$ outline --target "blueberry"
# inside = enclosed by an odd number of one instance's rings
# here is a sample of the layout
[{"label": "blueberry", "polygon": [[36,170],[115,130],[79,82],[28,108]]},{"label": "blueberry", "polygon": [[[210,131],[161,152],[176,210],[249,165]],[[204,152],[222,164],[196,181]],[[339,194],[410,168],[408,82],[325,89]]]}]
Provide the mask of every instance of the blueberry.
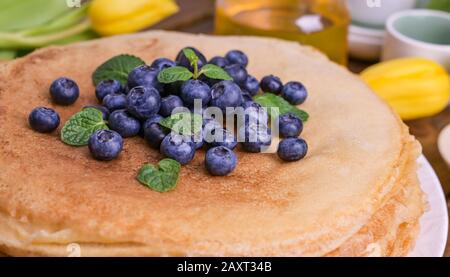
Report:
[{"label": "blueberry", "polygon": [[262,152],[266,148],[270,146],[272,139],[271,135],[271,131],[265,124],[261,124],[249,123],[251,124],[246,124],[240,128],[238,132],[239,136],[239,141],[242,142],[243,149],[249,152],[256,153]]},{"label": "blueberry", "polygon": [[297,161],[305,157],[307,153],[308,149],[308,145],[307,145],[306,141],[300,138],[287,138],[282,140],[279,144],[277,153],[280,158],[285,161]]},{"label": "blueberry", "polygon": [[216,128],[218,129],[213,129],[211,132],[212,137],[210,138],[205,138],[206,142],[208,142],[210,146],[214,147],[219,146],[223,146],[228,148],[232,150],[237,146],[237,141],[235,137],[229,130],[222,128]]},{"label": "blueberry", "polygon": [[[178,54],[176,58],[176,61],[178,65],[186,67],[192,71],[193,69],[191,65],[189,60],[186,57],[183,52],[183,50],[181,50]],[[197,64],[199,69],[204,65],[208,62],[207,61],[204,55],[197,49],[193,47],[185,47],[194,51],[196,55],[197,55],[199,59]]]},{"label": "blueberry", "polygon": [[100,160],[107,161],[111,160],[115,158],[119,155],[123,148],[123,140],[119,133],[112,130],[98,130],[92,134],[89,139],[88,144],[89,149],[92,156],[96,159]]},{"label": "blueberry", "polygon": [[248,57],[242,51],[238,50],[232,50],[227,53],[225,57],[229,62],[231,64],[239,64],[245,67],[248,65]]},{"label": "blueberry", "polygon": [[196,134],[192,136],[191,135],[191,139],[194,145],[194,148],[197,150],[203,147],[204,143],[202,130]]},{"label": "blueberry", "polygon": [[172,132],[165,137],[162,142],[160,148],[160,152],[167,157],[173,159],[177,161],[181,164],[184,165],[190,162],[194,157],[195,153],[195,149],[194,144],[191,139],[184,136],[179,135]]},{"label": "blueberry", "polygon": [[36,107],[38,108],[33,109],[28,118],[28,122],[32,129],[38,132],[43,133],[48,133],[53,131],[59,126],[60,122],[60,118],[57,112],[50,108],[40,107]]},{"label": "blueberry", "polygon": [[154,60],[152,64],[151,63],[151,67],[156,68],[160,71],[167,68],[176,66],[176,63],[173,61],[169,59],[165,58],[160,58],[155,60]]},{"label": "blueberry", "polygon": [[212,99],[211,101],[211,105],[220,108],[224,113],[227,107],[232,107],[234,108],[240,106],[242,102],[241,90],[238,85],[231,81],[221,81],[212,87],[211,92]]},{"label": "blueberry", "polygon": [[220,129],[223,128],[221,124],[217,121],[215,119],[209,118],[204,118],[202,123],[203,133],[205,134],[207,133],[212,134],[212,130],[216,129]]},{"label": "blueberry", "polygon": [[160,146],[162,141],[168,133],[169,131],[160,125],[158,124],[162,118],[162,117],[158,115],[154,115],[145,121],[143,125],[144,137],[151,147],[154,148],[159,149]]},{"label": "blueberry", "polygon": [[129,85],[127,84],[126,84],[123,91],[124,94],[128,94],[131,89]]},{"label": "blueberry", "polygon": [[162,95],[160,96],[175,95],[179,96],[181,92],[181,87],[183,83],[182,81],[176,81],[168,84],[164,84],[164,91],[159,93]]},{"label": "blueberry", "polygon": [[120,82],[116,80],[104,80],[99,83],[96,87],[95,93],[97,98],[100,102],[102,102],[105,96],[109,94],[118,94],[123,92],[123,90],[122,86]]},{"label": "blueberry", "polygon": [[254,77],[250,75],[248,75],[245,81],[242,85],[243,90],[247,91],[251,96],[255,96],[258,93],[260,84],[259,85],[259,81]]},{"label": "blueberry", "polygon": [[147,119],[146,119],[145,123],[149,124],[154,123],[158,123],[164,118],[160,115],[158,114],[154,114],[156,115],[153,115]]},{"label": "blueberry", "polygon": [[79,95],[79,88],[75,81],[64,77],[61,77],[53,82],[50,87],[50,92],[53,102],[60,105],[69,105],[74,103],[78,99]]},{"label": "blueberry", "polygon": [[161,104],[161,100],[159,92],[153,87],[140,86],[132,88],[125,99],[127,99],[126,108],[128,112],[137,118],[142,120],[146,119],[155,114],[159,111]]},{"label": "blueberry", "polygon": [[130,90],[135,87],[139,86],[152,87],[156,88],[159,92],[163,92],[163,86],[162,84],[158,82],[157,77],[159,73],[159,71],[157,68],[151,67],[147,65],[141,65],[132,70],[128,76],[128,82],[127,84]]},{"label": "blueberry", "polygon": [[202,107],[206,107],[209,103],[211,99],[211,90],[209,86],[205,83],[199,80],[195,80],[191,79],[183,83],[181,90],[181,97],[186,105],[186,106],[190,107],[194,107],[194,100],[197,99],[201,100]]},{"label": "blueberry", "polygon": [[279,117],[279,131],[281,136],[286,138],[293,137],[298,137],[302,131],[303,129],[303,124],[300,118],[299,118],[295,115],[291,113],[287,113],[282,115]]},{"label": "blueberry", "polygon": [[252,96],[248,91],[244,90],[242,90],[241,99],[242,97],[242,105],[246,102],[253,102],[253,100]]},{"label": "blueberry", "polygon": [[138,120],[131,116],[124,110],[117,110],[113,112],[112,112],[109,118],[109,127],[113,130],[119,133],[123,138],[136,136],[139,132],[141,127],[140,124],[139,120]]},{"label": "blueberry", "polygon": [[248,74],[246,68],[239,64],[233,64],[225,67],[224,69],[237,84],[242,85],[244,84],[247,78]]},{"label": "blueberry", "polygon": [[90,105],[88,106],[84,106],[83,109],[86,108],[93,108],[98,110],[102,112],[102,116],[104,120],[108,120],[110,113],[110,112],[107,108],[103,106],[94,105]]},{"label": "blueberry", "polygon": [[253,101],[248,101],[244,103],[243,102],[242,106],[244,109],[245,120],[245,124],[253,123],[264,124],[262,125],[267,125],[268,119],[268,114],[266,110],[259,104]]},{"label": "blueberry", "polygon": [[266,92],[277,94],[281,93],[282,89],[283,89],[283,85],[280,79],[280,78],[277,77],[273,75],[268,75],[270,76],[266,76],[261,80],[260,85],[262,91],[268,93]]},{"label": "blueberry", "polygon": [[218,66],[222,68],[230,64],[228,60],[226,58],[218,56],[214,56],[209,62],[209,64],[213,64]]},{"label": "blueberry", "polygon": [[206,154],[205,161],[205,165],[208,171],[211,175],[218,176],[225,176],[229,174],[236,168],[237,162],[237,157],[233,151],[223,146],[217,146],[219,147],[214,147],[208,150]]},{"label": "blueberry", "polygon": [[222,80],[218,79],[215,79],[206,77],[205,75],[201,75],[198,80],[199,80],[205,83],[210,87],[214,86],[216,84]]},{"label": "blueberry", "polygon": [[230,61],[229,63],[228,60],[223,57],[219,56],[216,56],[209,60],[209,62],[207,63],[217,65],[219,67],[223,68],[228,65],[230,65]]},{"label": "blueberry", "polygon": [[127,99],[125,94],[120,93],[118,94],[110,94],[106,95],[103,99],[103,106],[104,106],[111,112],[116,111],[114,110],[122,109],[126,108]]},{"label": "blueberry", "polygon": [[214,141],[215,135],[217,131],[223,129],[223,128],[222,124],[221,124],[214,119],[208,118],[204,118],[203,120],[202,133],[204,141],[208,143]]},{"label": "blueberry", "polygon": [[179,108],[184,106],[183,102],[180,97],[174,95],[170,95],[161,99],[161,104],[159,112],[162,116],[167,117],[171,115],[173,110],[176,108]]},{"label": "blueberry", "polygon": [[303,84],[299,82],[291,81],[293,82],[289,82],[283,87],[282,92],[282,97],[290,103],[294,105],[298,105],[304,103],[308,95],[307,91]]},{"label": "blueberry", "polygon": [[242,107],[245,109],[255,109],[259,110],[264,108],[258,103],[253,101],[254,100],[250,100],[248,101],[247,101],[243,103],[242,102]]},{"label": "blueberry", "polygon": [[190,112],[195,114],[204,115],[206,108],[207,107],[200,107],[200,109],[197,107],[190,107],[189,110]]}]

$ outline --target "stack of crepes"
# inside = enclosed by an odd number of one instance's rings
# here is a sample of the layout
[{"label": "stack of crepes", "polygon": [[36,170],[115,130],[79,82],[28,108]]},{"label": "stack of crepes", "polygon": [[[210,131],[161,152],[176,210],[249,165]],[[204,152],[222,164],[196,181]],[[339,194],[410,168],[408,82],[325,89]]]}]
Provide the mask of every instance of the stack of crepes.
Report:
[{"label": "stack of crepes", "polygon": [[[110,38],[68,46],[43,49],[18,60],[2,65],[0,75],[0,250],[9,255],[68,255],[67,246],[77,242],[81,256],[163,255],[228,256],[405,256],[413,247],[419,231],[419,219],[426,208],[426,199],[419,186],[416,161],[421,151],[420,146],[395,113],[358,78],[311,48],[280,40],[244,37],[214,37],[155,31],[142,34]],[[96,103],[90,74],[102,63],[115,55],[125,53],[141,56],[148,64],[157,57],[174,58],[177,52],[185,46],[196,46],[209,58],[224,54],[231,49],[239,49],[247,53],[250,60],[249,71],[258,78],[272,73],[281,77],[283,81],[302,81],[309,90],[309,98],[301,107],[311,115],[302,135],[309,143],[309,154],[304,160],[293,163],[282,162],[275,154],[252,154],[237,150],[238,164],[236,171],[228,177],[211,177],[203,167],[204,152],[197,154],[193,162],[182,168],[177,188],[167,194],[155,192],[139,184],[135,179],[137,170],[145,163],[156,163],[163,157],[138,137],[126,140],[124,150],[118,159],[107,163],[92,160],[86,147],[74,148],[60,142],[58,132],[48,135],[33,132],[27,125],[27,114],[36,106],[51,106],[60,113],[62,123],[85,105]],[[47,90],[52,81],[61,76],[67,76],[77,81],[81,90],[80,99],[72,106],[64,107],[52,105]]]}]

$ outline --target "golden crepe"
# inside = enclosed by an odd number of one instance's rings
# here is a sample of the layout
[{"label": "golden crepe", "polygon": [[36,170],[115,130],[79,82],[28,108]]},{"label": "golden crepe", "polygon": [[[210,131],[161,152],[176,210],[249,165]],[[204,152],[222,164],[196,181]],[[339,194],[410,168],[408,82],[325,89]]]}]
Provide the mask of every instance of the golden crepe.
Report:
[{"label": "golden crepe", "polygon": [[[136,256],[145,255],[230,256],[405,256],[414,244],[418,231],[418,221],[424,210],[424,200],[416,175],[416,159],[420,153],[420,147],[394,112],[355,76],[311,48],[280,40],[246,37],[217,37],[157,31],[103,39],[66,46],[52,47],[37,51],[25,57],[0,66],[0,251],[10,255],[38,255],[65,256],[67,244],[79,243],[82,256]],[[232,49],[240,49],[250,57],[249,71],[258,78],[273,73],[285,81],[293,80],[302,81],[309,90],[309,98],[301,107],[311,114],[302,136],[309,142],[309,154],[303,161],[285,164],[273,154],[252,154],[238,151],[238,168],[228,177],[211,177],[204,168],[204,151],[199,151],[192,162],[182,168],[177,188],[169,193],[158,193],[139,184],[135,179],[137,171],[145,162],[156,163],[163,157],[138,137],[126,140],[124,150],[116,161],[100,162],[90,157],[87,147],[75,148],[62,143],[59,138],[59,129],[51,134],[35,133],[27,124],[27,115],[35,106],[47,106],[58,110],[62,123],[86,105],[97,103],[90,75],[98,66],[114,55],[126,53],[141,57],[148,63],[159,57],[172,58],[184,46],[195,46],[207,56],[222,55]],[[52,105],[48,91],[50,83],[61,75],[74,79],[81,88],[80,100],[68,107]]]}]

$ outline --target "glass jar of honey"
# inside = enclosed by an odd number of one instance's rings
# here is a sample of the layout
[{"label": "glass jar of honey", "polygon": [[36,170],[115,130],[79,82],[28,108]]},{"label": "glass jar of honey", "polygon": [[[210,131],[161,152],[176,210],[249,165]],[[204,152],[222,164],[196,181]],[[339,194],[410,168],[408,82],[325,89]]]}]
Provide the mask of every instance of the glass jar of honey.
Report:
[{"label": "glass jar of honey", "polygon": [[267,36],[297,41],[303,44],[310,45],[318,49],[327,55],[332,60],[343,65],[347,63],[347,53],[348,49],[347,34],[350,21],[350,17],[344,0],[216,0],[215,33],[221,35],[244,35]]}]

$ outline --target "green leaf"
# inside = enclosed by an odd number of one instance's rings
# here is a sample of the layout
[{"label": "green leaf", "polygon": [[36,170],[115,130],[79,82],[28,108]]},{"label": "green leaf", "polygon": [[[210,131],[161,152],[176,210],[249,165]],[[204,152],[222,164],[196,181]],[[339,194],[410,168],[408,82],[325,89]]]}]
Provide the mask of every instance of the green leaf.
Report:
[{"label": "green leaf", "polygon": [[450,0],[432,0],[428,3],[427,8],[432,9],[445,11],[450,12]]},{"label": "green leaf", "polygon": [[163,119],[159,123],[160,125],[169,129],[181,135],[186,136],[194,135],[200,132],[202,128],[202,117],[201,115],[188,112],[180,112],[182,113],[177,113]]},{"label": "green leaf", "polygon": [[89,6],[89,4],[85,4],[78,8],[69,10],[60,16],[50,21],[43,25],[41,25],[31,28],[26,29],[21,31],[20,34],[28,36],[34,36],[46,34],[51,33],[55,33],[66,29],[72,26],[76,25],[84,19],[86,18]]},{"label": "green leaf", "polygon": [[0,0],[0,31],[16,31],[34,27],[45,24],[59,16],[67,12],[73,11],[66,4],[66,0]]},{"label": "green leaf", "polygon": [[17,55],[18,54],[16,50],[2,49],[0,49],[0,62],[14,59]]},{"label": "green leaf", "polygon": [[159,162],[157,166],[150,164],[145,164],[139,171],[137,176],[137,180],[149,188],[158,192],[166,192],[174,189],[176,186],[179,174],[181,167],[180,163],[172,159],[164,159]]},{"label": "green leaf", "polygon": [[103,119],[103,115],[101,111],[97,109],[93,108],[86,108],[72,116],[65,124],[61,131],[61,140],[65,143],[69,145],[76,146],[80,146],[87,145],[88,141],[90,137],[95,131],[103,129],[108,129],[108,127]]},{"label": "green leaf", "polygon": [[[79,8],[69,9],[65,3],[64,12],[60,15],[41,24],[35,25],[36,26],[31,25],[25,28],[14,31],[2,31],[0,28],[0,48],[32,49],[46,46],[50,44],[57,44],[65,41],[70,42],[82,40],[85,38],[76,36],[89,30],[91,27],[90,21],[87,17],[89,3],[86,4],[82,5]],[[29,0],[25,1],[15,1],[22,3],[37,3],[40,1],[34,0]],[[60,3],[65,1],[58,0]],[[13,5],[13,6],[22,5],[22,4]],[[0,6],[0,15],[2,10]],[[1,6],[6,4],[0,3]]]},{"label": "green leaf", "polygon": [[102,81],[105,80],[111,79],[119,81],[122,85],[126,85],[129,73],[135,68],[141,65],[145,65],[145,62],[139,58],[135,56],[123,54],[114,57],[110,59],[98,67],[95,71],[92,76],[94,84],[96,85]]},{"label": "green leaf", "polygon": [[[303,122],[307,121],[309,117],[308,113],[302,110],[291,104],[281,97],[271,93],[264,93],[266,94],[259,95],[254,98],[254,101],[267,108],[269,115],[273,118],[275,118],[286,113],[293,113],[299,117]],[[279,109],[270,109],[273,107]]]},{"label": "green leaf", "polygon": [[61,40],[55,41],[52,43],[59,45],[63,44],[67,44],[75,42],[82,41],[90,40],[96,38],[98,38],[98,34],[90,30],[89,30],[82,33],[77,34],[73,36],[68,37]]},{"label": "green leaf", "polygon": [[0,32],[0,48],[11,48],[26,49],[42,47],[46,46],[55,42],[81,33],[87,31],[91,26],[88,17],[77,24],[56,32],[52,33],[41,34],[37,36],[32,36],[24,35],[25,31],[22,34],[21,32],[11,33]]},{"label": "green leaf", "polygon": [[199,74],[199,75],[203,74],[207,77],[212,79],[227,80],[232,80],[231,76],[223,69],[220,67],[213,64],[207,64],[203,66]]},{"label": "green leaf", "polygon": [[197,63],[199,59],[197,55],[195,53],[191,48],[184,48],[183,51],[183,53],[188,60],[189,60],[191,65],[197,64]]},{"label": "green leaf", "polygon": [[179,66],[174,66],[176,67],[170,67],[163,70],[158,74],[158,82],[166,84],[178,81],[185,81],[190,79],[193,77],[193,73],[188,70],[187,68]]}]

